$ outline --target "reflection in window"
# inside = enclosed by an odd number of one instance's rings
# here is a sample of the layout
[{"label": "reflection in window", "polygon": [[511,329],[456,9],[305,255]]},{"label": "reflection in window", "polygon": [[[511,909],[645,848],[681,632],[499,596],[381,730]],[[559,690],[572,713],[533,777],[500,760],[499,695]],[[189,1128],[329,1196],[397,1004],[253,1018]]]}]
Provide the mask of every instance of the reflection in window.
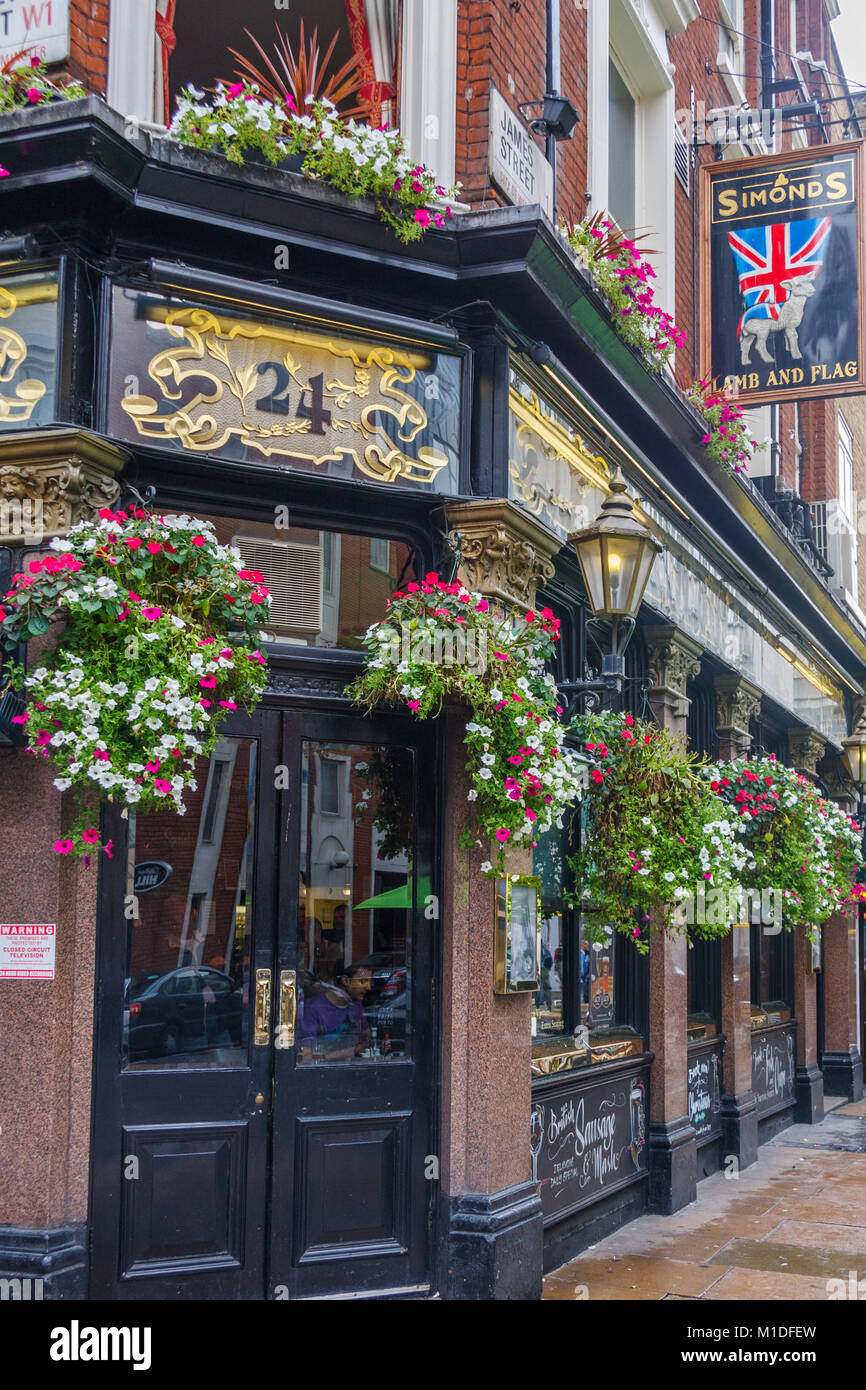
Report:
[{"label": "reflection in window", "polygon": [[[298,943],[297,1061],[301,1065],[355,1061],[380,1062],[411,1054],[410,970],[412,913],[430,891],[429,869],[424,875],[414,862],[413,753],[405,748],[351,746],[306,742],[303,748]],[[350,790],[349,802],[336,816],[325,811],[333,803],[321,779],[329,776],[333,767]]]},{"label": "reflection in window", "polygon": [[794,935],[792,931],[784,929],[780,931],[758,924],[750,926],[752,1030],[791,1020],[793,1009],[793,957]]},{"label": "reflection in window", "polygon": [[565,935],[564,929],[565,911],[562,901],[563,851],[563,834],[554,827],[539,837],[538,845],[533,853],[532,872],[541,879],[541,900],[539,990],[535,996],[532,1019],[532,1033],[535,1038],[554,1037],[563,1033],[566,1027],[564,1009]]},{"label": "reflection in window", "polygon": [[272,525],[210,516],[220,542],[238,547],[246,566],[261,573],[272,596],[268,630],[262,640],[279,645],[361,649],[366,629],[380,619],[393,592],[417,578],[415,555],[411,547],[401,541],[296,527],[281,530]]},{"label": "reflection in window", "polygon": [[[127,901],[134,903],[137,914],[128,927],[123,1039],[124,1061],[127,1068],[243,1066],[247,1052],[249,1001],[251,902],[255,808],[256,745],[252,740],[222,738],[208,763],[203,759],[197,771],[197,790],[188,797],[185,817],[168,810],[139,814],[130,811]],[[136,873],[143,865],[160,866],[156,887],[141,887],[146,875]]]},{"label": "reflection in window", "polygon": [[636,102],[617,66],[610,60],[609,67],[609,187],[608,200],[610,213],[623,230],[632,231],[635,226],[636,152]]}]

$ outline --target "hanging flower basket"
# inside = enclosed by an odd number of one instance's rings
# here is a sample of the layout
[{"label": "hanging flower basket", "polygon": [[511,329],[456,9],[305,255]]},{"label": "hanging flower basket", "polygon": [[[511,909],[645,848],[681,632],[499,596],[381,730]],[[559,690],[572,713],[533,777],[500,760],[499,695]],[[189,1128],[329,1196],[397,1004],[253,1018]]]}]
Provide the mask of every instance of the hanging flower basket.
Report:
[{"label": "hanging flower basket", "polygon": [[369,709],[380,704],[409,710],[418,720],[436,716],[446,703],[461,703],[472,713],[464,732],[472,783],[468,796],[473,817],[462,838],[463,847],[493,845],[493,857],[480,867],[489,876],[503,870],[506,846],[531,848],[581,795],[578,765],[564,743],[567,730],[558,720],[563,711],[553,678],[545,671],[559,636],[559,624],[549,609],[523,614],[497,611],[481,594],[469,592],[459,581],[443,581],[436,572],[429,572],[421,584],[412,583],[389,599],[387,616],[367,630],[364,640],[368,652],[364,671],[346,692],[353,700]]},{"label": "hanging flower basket", "polygon": [[822,797],[810,779],[770,757],[759,760],[739,760],[705,769],[713,793],[725,806],[727,815],[737,823],[741,838],[749,850],[749,871],[743,882],[749,892],[759,895],[766,891],[780,894],[783,922],[786,927],[802,926],[810,933],[836,912],[849,912],[854,902],[852,880],[862,866],[861,832],[855,820],[835,804]]},{"label": "hanging flower basket", "polygon": [[651,922],[670,931],[708,939],[726,934],[731,922],[730,903],[738,903],[741,879],[752,861],[750,847],[743,842],[737,821],[719,801],[703,773],[702,759],[688,751],[683,740],[656,726],[627,714],[604,713],[579,718],[575,724],[593,764],[584,805],[583,847],[572,861],[578,903],[593,906],[587,917],[587,936],[600,941],[609,926],[631,937],[640,952],[648,951]]},{"label": "hanging flower basket", "polygon": [[7,648],[48,633],[58,620],[67,621],[57,646],[43,654],[25,679],[17,670],[14,682],[26,692],[26,710],[12,721],[24,728],[30,751],[51,760],[58,772],[54,786],[79,792],[80,810],[71,834],[53,845],[59,854],[89,855],[101,842],[91,806],[94,787],[112,800],[146,810],[172,808],[184,815],[186,794],[195,790],[195,761],[213,751],[226,716],[241,706],[253,709],[265,685],[265,660],[256,644],[270,598],[259,573],[243,569],[238,552],[218,543],[212,524],[185,515],[158,517],[139,509],[128,512],[103,509],[96,520],[74,526],[67,539],[52,540],[50,554],[30,560],[0,605],[0,637]]}]

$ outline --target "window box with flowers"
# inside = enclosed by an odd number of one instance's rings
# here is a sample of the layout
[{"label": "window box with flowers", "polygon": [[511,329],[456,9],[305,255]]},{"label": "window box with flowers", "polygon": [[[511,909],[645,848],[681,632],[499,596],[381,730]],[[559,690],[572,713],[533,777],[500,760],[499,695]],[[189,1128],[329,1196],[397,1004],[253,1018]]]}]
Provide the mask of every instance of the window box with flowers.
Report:
[{"label": "window box with flowers", "polygon": [[638,249],[636,241],[630,238],[604,212],[600,212],[572,226],[561,225],[560,231],[578,261],[586,269],[610,308],[612,324],[617,334],[640,354],[644,361],[653,371],[660,372],[670,364],[676,349],[686,346],[687,336],[670,315],[655,303],[651,281],[657,273]]},{"label": "window box with flowers", "polygon": [[380,217],[400,241],[407,243],[419,240],[429,228],[443,228],[451,214],[450,202],[456,200],[458,188],[445,189],[430,170],[411,161],[399,131],[368,126],[353,119],[343,121],[328,98],[313,100],[301,115],[290,95],[281,106],[261,94],[255,83],[243,80],[229,86],[217,84],[213,98],[190,86],[181,93],[169,133],[173,139],[189,147],[217,152],[239,167],[251,156],[275,166],[292,159],[305,176],[321,180],[350,198],[372,198]]}]

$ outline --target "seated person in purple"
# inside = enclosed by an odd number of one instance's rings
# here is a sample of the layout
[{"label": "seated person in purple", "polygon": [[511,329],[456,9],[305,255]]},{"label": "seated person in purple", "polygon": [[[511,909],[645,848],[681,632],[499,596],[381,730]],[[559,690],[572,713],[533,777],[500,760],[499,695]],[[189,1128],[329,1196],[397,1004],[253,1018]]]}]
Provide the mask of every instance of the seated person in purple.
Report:
[{"label": "seated person in purple", "polygon": [[328,1061],[347,1060],[361,1055],[369,1044],[370,1028],[361,1002],[372,987],[372,973],[369,965],[358,963],[344,967],[338,964],[333,984],[329,983],[311,997],[308,993],[304,1002],[303,1017],[299,1027],[299,1040],[306,1062],[314,1049],[321,1052]]}]

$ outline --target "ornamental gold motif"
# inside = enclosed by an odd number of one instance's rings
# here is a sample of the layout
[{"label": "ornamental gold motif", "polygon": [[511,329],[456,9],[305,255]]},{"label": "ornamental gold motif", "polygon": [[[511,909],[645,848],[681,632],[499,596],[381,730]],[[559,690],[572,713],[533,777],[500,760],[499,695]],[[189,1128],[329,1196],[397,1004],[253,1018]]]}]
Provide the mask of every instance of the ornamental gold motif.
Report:
[{"label": "ornamental gold motif", "polygon": [[[141,437],[156,442],[178,441],[185,450],[216,454],[234,439],[266,456],[285,455],[316,467],[343,460],[354,465],[360,473],[380,483],[407,482],[431,485],[450,459],[445,452],[416,442],[429,425],[428,413],[408,390],[420,372],[432,371],[435,359],[421,348],[404,349],[285,326],[217,316],[204,307],[152,305],[147,308],[151,329],[163,332],[170,343],[149,361],[148,374],[159,390],[157,395],[126,395],[120,403]],[[301,403],[290,416],[289,396]]]},{"label": "ornamental gold motif", "polygon": [[[0,426],[26,423],[46,392],[46,383],[32,378],[18,380],[14,386],[14,396],[6,394],[4,390],[0,390]],[[0,384],[10,386],[28,357],[28,346],[20,334],[5,324],[0,324]],[[9,319],[23,303],[34,302],[33,286],[16,293],[4,285],[0,285],[0,319]],[[57,298],[57,283],[49,282],[36,287],[37,298]]]}]

